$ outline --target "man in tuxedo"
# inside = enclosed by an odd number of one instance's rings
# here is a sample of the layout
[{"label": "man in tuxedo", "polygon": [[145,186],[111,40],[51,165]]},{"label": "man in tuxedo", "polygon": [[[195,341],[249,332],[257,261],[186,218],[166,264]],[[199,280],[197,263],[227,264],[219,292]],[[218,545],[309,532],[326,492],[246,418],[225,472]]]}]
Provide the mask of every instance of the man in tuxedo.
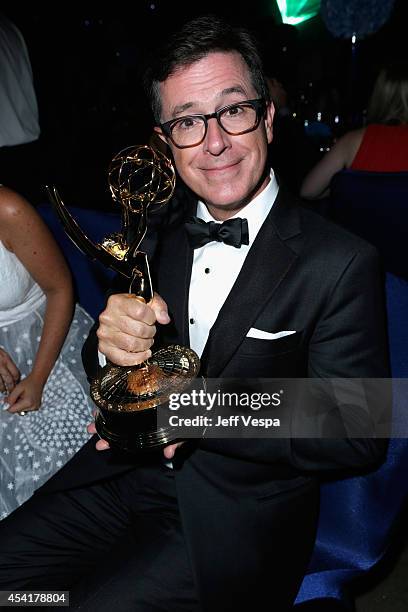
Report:
[{"label": "man in tuxedo", "polygon": [[[158,294],[148,306],[124,294],[111,295],[98,323],[99,351],[117,365],[133,365],[149,357],[158,327],[162,342],[189,345],[201,356],[202,374],[212,378],[380,378],[388,375],[380,277],[375,253],[369,245],[297,205],[267,166],[267,145],[272,139],[273,110],[256,48],[249,34],[212,16],[189,21],[165,46],[146,77],[159,136],[169,145],[180,176],[195,196],[183,219],[168,226],[159,243],[154,263]],[[281,612],[291,609],[313,548],[318,511],[318,477],[375,467],[383,458],[386,444],[374,438],[341,438],[201,439],[168,445],[162,453],[126,458],[110,450],[104,440],[91,441],[30,500],[0,525],[0,589],[53,588],[71,590],[72,606],[86,610],[189,611],[219,611],[269,608]],[[90,374],[96,366],[96,337],[87,342],[84,362]],[[345,424],[370,418],[357,407],[343,407]]]}]

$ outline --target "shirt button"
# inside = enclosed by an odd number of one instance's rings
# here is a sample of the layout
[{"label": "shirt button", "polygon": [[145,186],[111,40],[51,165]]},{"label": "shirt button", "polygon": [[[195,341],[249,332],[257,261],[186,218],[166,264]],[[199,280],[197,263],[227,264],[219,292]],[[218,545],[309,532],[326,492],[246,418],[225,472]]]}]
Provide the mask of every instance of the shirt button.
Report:
[{"label": "shirt button", "polygon": [[190,318],[190,324],[194,324],[195,322],[194,318]]},{"label": "shirt button", "polygon": [[210,273],[210,268],[206,267],[208,268],[205,268],[205,273],[208,274]]}]

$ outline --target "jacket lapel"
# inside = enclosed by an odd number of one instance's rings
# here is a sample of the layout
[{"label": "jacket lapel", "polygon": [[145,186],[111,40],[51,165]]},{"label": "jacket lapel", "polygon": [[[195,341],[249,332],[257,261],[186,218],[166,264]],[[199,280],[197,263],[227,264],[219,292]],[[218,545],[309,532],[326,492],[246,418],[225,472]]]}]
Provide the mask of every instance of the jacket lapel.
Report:
[{"label": "jacket lapel", "polygon": [[222,308],[211,330],[201,359],[202,373],[209,377],[218,377],[222,372],[244,339],[266,303],[271,297],[296,260],[297,255],[287,242],[291,238],[300,234],[300,222],[298,209],[287,204],[287,197],[280,189],[277,199],[251,248],[235,283]]},{"label": "jacket lapel", "polygon": [[165,344],[176,342],[189,347],[188,302],[189,290],[194,252],[188,242],[184,224],[171,231],[171,233],[163,243],[160,255],[160,264],[157,268],[157,286],[160,294],[165,297],[171,319],[171,323],[162,328],[163,340]]},{"label": "jacket lapel", "polygon": [[[189,296],[189,288],[191,277],[194,251],[190,246],[183,226],[179,237],[177,253],[174,263],[174,276],[175,288],[174,292],[175,298],[172,302],[171,309],[171,314],[173,318],[176,329],[180,331],[180,341],[183,346],[189,346],[188,302]],[[169,275],[170,280],[173,275]]]}]

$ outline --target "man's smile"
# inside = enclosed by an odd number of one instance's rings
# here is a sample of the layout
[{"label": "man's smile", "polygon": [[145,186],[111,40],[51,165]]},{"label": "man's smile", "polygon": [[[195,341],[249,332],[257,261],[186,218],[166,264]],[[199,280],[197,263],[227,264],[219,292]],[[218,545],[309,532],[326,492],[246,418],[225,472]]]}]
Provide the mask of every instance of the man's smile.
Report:
[{"label": "man's smile", "polygon": [[237,160],[239,161],[229,162],[221,166],[205,167],[201,168],[201,170],[211,175],[215,176],[220,173],[224,173],[234,169],[238,166],[242,160]]}]

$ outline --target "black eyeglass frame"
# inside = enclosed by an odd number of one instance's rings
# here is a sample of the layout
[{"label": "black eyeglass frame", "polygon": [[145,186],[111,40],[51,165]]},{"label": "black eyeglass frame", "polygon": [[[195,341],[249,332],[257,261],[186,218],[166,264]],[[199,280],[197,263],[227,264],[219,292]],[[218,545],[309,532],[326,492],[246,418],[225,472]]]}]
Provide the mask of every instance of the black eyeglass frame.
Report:
[{"label": "black eyeglass frame", "polygon": [[[212,113],[208,114],[195,114],[178,117],[162,124],[159,125],[163,132],[171,141],[176,147],[181,149],[194,147],[200,145],[204,140],[207,134],[208,128],[208,123],[209,119],[215,118],[223,131],[232,136],[237,136],[251,132],[257,129],[266,111],[267,105],[266,99],[259,98],[258,99],[246,100],[227,105]],[[253,127],[240,132],[230,132],[222,125],[220,117],[224,113],[229,109],[238,106],[242,104],[248,104],[253,107],[256,113],[256,121]],[[188,118],[188,117],[199,118],[204,121],[205,129],[201,140],[196,143],[188,145],[180,145],[175,142],[172,136],[172,127],[181,120]]]}]

